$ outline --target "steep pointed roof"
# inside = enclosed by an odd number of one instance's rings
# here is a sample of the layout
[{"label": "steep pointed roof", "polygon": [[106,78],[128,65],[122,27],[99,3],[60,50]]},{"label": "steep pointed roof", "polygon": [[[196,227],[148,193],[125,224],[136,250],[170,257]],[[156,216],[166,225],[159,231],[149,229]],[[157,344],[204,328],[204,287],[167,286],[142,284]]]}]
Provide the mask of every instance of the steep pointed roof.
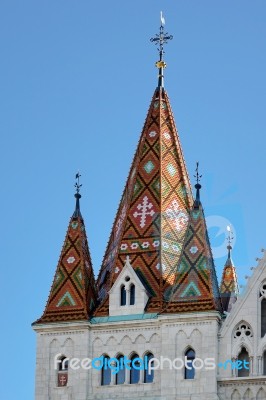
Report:
[{"label": "steep pointed roof", "polygon": [[173,286],[168,290],[167,297],[168,302],[165,311],[168,312],[184,312],[207,311],[216,310],[222,312],[222,306],[216,273],[209,240],[203,208],[200,200],[199,191],[202,185],[196,184],[197,193],[193,208],[190,213],[190,218],[180,259],[176,266],[176,279]]},{"label": "steep pointed roof", "polygon": [[164,88],[160,86],[155,90],[133,162],[116,217],[98,278],[98,285],[100,305],[96,311],[96,315],[108,315],[108,293],[124,265],[126,256],[130,256],[132,266],[149,291],[151,298],[147,308],[149,312],[154,311],[161,311],[164,293],[176,278],[175,266],[180,256],[188,223],[190,210],[193,203],[190,184],[186,167],[168,96]]},{"label": "steep pointed roof", "polygon": [[223,271],[220,290],[223,306],[224,310],[230,312],[232,305],[236,300],[239,293],[239,289],[238,284],[236,270],[232,258],[231,254],[232,248],[230,242],[227,247],[228,251],[228,255]]},{"label": "steep pointed roof", "polygon": [[61,321],[73,321],[88,320],[95,306],[97,298],[96,293],[96,288],[89,249],[86,235],[84,222],[80,210],[80,206],[79,201],[81,196],[78,191],[75,195],[76,199],[76,208],[70,221],[58,264],[45,310],[42,316],[36,323],[45,323]]}]

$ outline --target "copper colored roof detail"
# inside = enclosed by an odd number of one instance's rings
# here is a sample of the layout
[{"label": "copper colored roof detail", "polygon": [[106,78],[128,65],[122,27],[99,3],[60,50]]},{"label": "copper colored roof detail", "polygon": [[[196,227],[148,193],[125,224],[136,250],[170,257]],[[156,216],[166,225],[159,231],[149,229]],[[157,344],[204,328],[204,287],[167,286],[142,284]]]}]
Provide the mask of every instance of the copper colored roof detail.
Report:
[{"label": "copper colored roof detail", "polygon": [[176,265],[180,257],[189,218],[189,214],[193,201],[189,179],[168,96],[165,90],[160,87],[155,90],[133,162],[111,233],[109,241],[97,281],[98,285],[100,304],[96,311],[97,316],[108,315],[108,293],[123,268],[126,256],[130,256],[132,266],[148,290],[151,298],[147,307],[147,312],[159,312],[162,308],[164,293],[176,280]]},{"label": "copper colored roof detail", "polygon": [[236,271],[234,264],[232,260],[231,252],[232,250],[231,244],[230,243],[227,247],[228,251],[228,255],[223,271],[220,290],[223,304],[225,312],[226,311],[230,311],[232,303],[234,303],[236,300],[239,293],[239,289]]},{"label": "copper colored roof detail", "polygon": [[222,306],[214,263],[208,235],[204,212],[198,196],[191,211],[183,249],[180,259],[176,267],[176,279],[172,287],[168,289],[166,300],[165,312],[192,312],[216,310],[222,313]]},{"label": "copper colored roof detail", "polygon": [[79,200],[81,196],[75,196],[77,202],[75,211],[70,221],[58,264],[46,306],[42,317],[35,323],[43,323],[88,320],[96,304],[96,289],[90,254],[85,229],[84,222],[79,209]]}]

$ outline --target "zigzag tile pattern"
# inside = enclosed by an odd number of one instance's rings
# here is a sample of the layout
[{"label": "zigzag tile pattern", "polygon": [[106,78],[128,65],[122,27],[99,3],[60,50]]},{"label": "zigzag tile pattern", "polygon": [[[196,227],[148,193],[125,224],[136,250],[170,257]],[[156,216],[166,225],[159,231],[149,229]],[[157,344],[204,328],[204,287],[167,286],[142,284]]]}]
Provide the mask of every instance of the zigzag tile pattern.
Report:
[{"label": "zigzag tile pattern", "polygon": [[204,213],[201,204],[195,203],[194,207],[190,214],[190,218],[181,257],[176,267],[177,272],[175,281],[172,287],[169,287],[166,296],[167,303],[166,308],[166,312],[185,312],[217,310],[222,312],[222,306],[216,273],[213,259],[208,236]]},{"label": "zigzag tile pattern", "polygon": [[147,311],[158,311],[162,308],[164,292],[175,280],[175,266],[179,259],[189,218],[189,211],[192,205],[191,189],[185,164],[168,97],[164,89],[160,88],[155,91],[148,113],[121,201],[98,278],[98,284],[100,305],[96,311],[96,315],[108,315],[108,292],[124,266],[126,255],[130,256],[131,264],[138,274],[151,296]]},{"label": "zigzag tile pattern", "polygon": [[82,217],[80,215],[71,217],[65,240],[56,271],[50,293],[43,315],[36,323],[44,323],[60,321],[88,320],[96,304],[97,297],[96,294],[96,287],[84,224]]}]

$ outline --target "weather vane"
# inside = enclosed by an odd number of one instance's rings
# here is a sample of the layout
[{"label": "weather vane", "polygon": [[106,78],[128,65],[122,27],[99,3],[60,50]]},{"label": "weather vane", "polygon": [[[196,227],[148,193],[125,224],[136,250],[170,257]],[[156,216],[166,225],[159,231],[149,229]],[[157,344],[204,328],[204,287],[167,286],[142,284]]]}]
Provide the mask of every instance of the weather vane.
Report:
[{"label": "weather vane", "polygon": [[199,183],[202,177],[202,175],[199,175],[199,162],[197,162],[196,165],[196,171],[195,169],[196,174],[193,176],[196,178],[196,182],[198,186],[199,184]]},{"label": "weather vane", "polygon": [[166,64],[163,59],[164,51],[164,45],[168,43],[168,41],[173,39],[173,36],[164,31],[165,19],[163,15],[161,11],[160,18],[161,22],[159,34],[156,34],[155,37],[154,37],[149,40],[158,46],[159,57],[159,61],[156,62],[156,66],[159,70],[159,77],[158,86],[164,87],[163,86],[163,69],[166,68]]},{"label": "weather vane", "polygon": [[75,185],[74,185],[76,189],[76,193],[79,194],[80,190],[80,189],[82,186],[82,184],[80,184],[80,178],[81,176],[79,172],[77,173],[76,173],[75,177],[76,181]]},{"label": "weather vane", "polygon": [[228,235],[227,239],[228,243],[228,247],[232,248],[231,245],[234,238],[232,230],[230,226],[228,225],[227,227]]}]

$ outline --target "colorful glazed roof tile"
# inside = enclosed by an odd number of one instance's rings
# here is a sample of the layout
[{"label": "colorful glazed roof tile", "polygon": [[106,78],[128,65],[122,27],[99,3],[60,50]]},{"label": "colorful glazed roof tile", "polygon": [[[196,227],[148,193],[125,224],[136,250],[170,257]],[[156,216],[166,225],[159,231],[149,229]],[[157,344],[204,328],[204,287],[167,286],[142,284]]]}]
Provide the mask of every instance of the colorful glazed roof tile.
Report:
[{"label": "colorful glazed roof tile", "polygon": [[231,249],[232,251],[231,243],[227,246],[228,252],[228,257],[224,266],[222,278],[220,290],[222,300],[224,311],[226,311],[230,312],[232,305],[236,300],[239,293],[239,289],[238,284],[236,270],[231,257]]},{"label": "colorful glazed roof tile", "polygon": [[35,323],[46,323],[60,321],[73,321],[88,320],[96,303],[96,287],[84,224],[79,205],[80,195],[77,191],[76,196],[76,208],[69,224],[65,240],[47,303],[43,316]]},{"label": "colorful glazed roof tile", "polygon": [[190,214],[189,222],[186,234],[181,256],[179,261],[176,265],[176,278],[173,286],[169,288],[166,297],[167,303],[165,308],[165,312],[171,312],[175,313],[180,312],[208,311],[213,310],[222,311],[222,307],[216,273],[206,226],[204,214],[199,195],[199,190],[201,186],[196,184],[197,194],[195,202]]},{"label": "colorful glazed roof tile", "polygon": [[149,312],[157,312],[161,310],[163,301],[163,293],[176,279],[176,265],[180,256],[188,223],[190,210],[193,203],[191,189],[179,139],[166,90],[159,86],[154,93],[129,175],[111,234],[98,279],[98,284],[100,305],[96,312],[97,316],[108,315],[108,292],[118,276],[124,265],[126,256],[130,255],[131,263],[148,290],[151,297],[147,310]]}]

